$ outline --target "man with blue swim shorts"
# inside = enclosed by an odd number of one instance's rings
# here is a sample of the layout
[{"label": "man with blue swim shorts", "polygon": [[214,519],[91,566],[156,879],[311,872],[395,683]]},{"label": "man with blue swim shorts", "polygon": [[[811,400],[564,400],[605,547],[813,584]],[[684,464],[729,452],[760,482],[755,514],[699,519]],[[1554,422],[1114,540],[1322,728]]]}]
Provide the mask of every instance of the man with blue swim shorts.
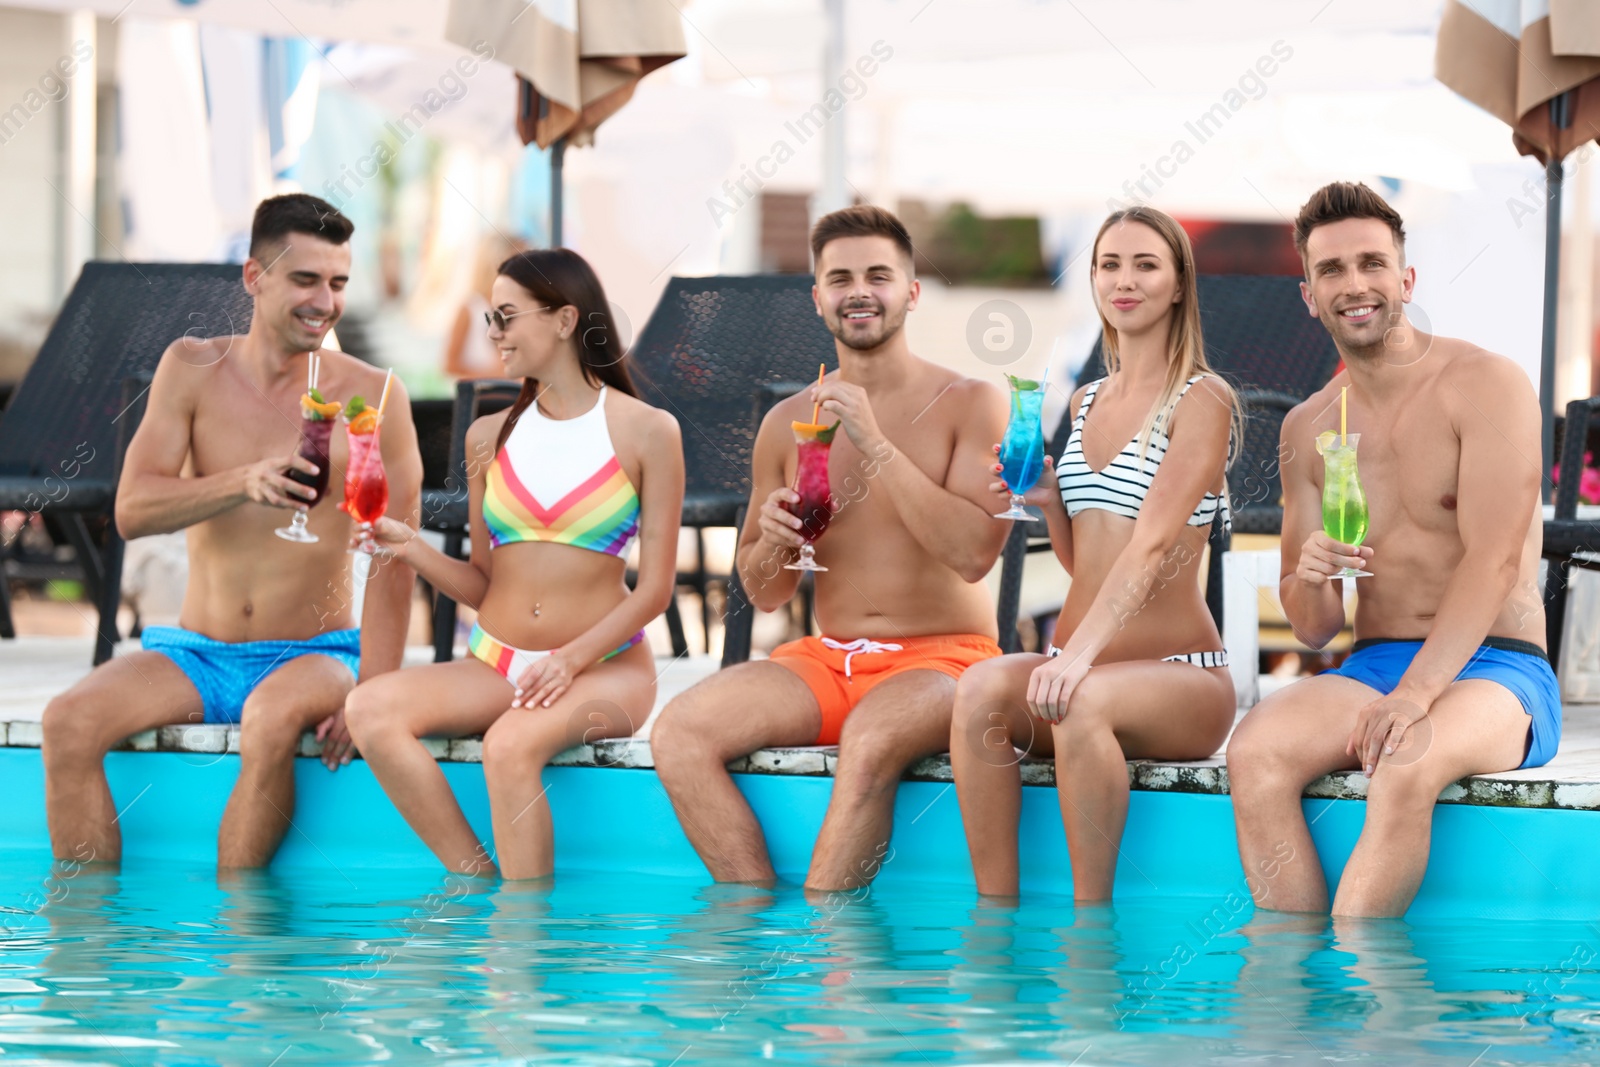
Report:
[{"label": "man with blue swim shorts", "polygon": [[[310,360],[317,356],[318,393],[329,402],[361,395],[376,403],[385,379],[377,368],[320,345],[342,312],[350,262],[350,222],[320,198],[295,193],[266,200],[257,209],[242,281],[255,300],[247,334],[175,340],[162,356],[148,395],[147,412],[126,453],[116,499],[116,522],[125,538],[186,529],[189,575],[178,627],[151,627],[143,635],[143,650],[119,655],[50,703],[43,718],[43,753],[51,844],[56,857],[116,863],[121,855],[119,816],[102,766],[105,752],[130,735],[162,725],[240,723],[238,779],[221,820],[218,867],[259,867],[271,860],[294,811],[295,756],[303,731],[315,727],[330,771],[350,759],[351,749],[341,710],[354,683],[400,666],[413,582],[411,569],[391,561],[375,567],[366,584],[361,630],[354,629],[349,518],[338,509],[348,448],[338,426],[330,436],[328,500],[315,507],[315,492],[286,473],[315,474],[315,465],[296,455]],[[422,468],[404,389],[396,381],[388,399],[381,444],[393,515],[416,516]],[[297,543],[274,535],[296,508],[305,512],[316,543]]]},{"label": "man with blue swim shorts", "polygon": [[[1284,507],[1280,593],[1286,616],[1303,643],[1323,648],[1346,624],[1342,586],[1355,584],[1354,649],[1340,668],[1289,686],[1260,703],[1238,726],[1226,750],[1241,857],[1257,907],[1292,912],[1330,911],[1326,883],[1300,803],[1306,785],[1334,770],[1359,770],[1369,777],[1364,826],[1330,907],[1335,916],[1400,916],[1408,909],[1427,868],[1433,808],[1442,790],[1463,777],[1545,764],[1555,755],[1561,728],[1560,693],[1544,647],[1545,620],[1537,581],[1542,535],[1539,407],[1528,376],[1512,361],[1462,341],[1425,334],[1408,319],[1416,270],[1406,265],[1402,221],[1392,208],[1363,184],[1334,183],[1313,194],[1295,222],[1295,239],[1307,272],[1301,295],[1333,336],[1346,369],[1284,419],[1281,446]],[[1324,450],[1343,433],[1358,437],[1356,457],[1371,522],[1360,546],[1338,542],[1323,531]],[[1347,565],[1371,573],[1358,579],[1337,577]]]}]

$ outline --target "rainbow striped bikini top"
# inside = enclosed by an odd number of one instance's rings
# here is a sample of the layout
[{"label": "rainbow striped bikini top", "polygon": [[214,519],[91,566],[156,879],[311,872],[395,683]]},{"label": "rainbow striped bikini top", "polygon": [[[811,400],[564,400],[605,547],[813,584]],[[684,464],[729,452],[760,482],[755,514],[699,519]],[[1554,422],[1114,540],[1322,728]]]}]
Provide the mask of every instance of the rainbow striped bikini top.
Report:
[{"label": "rainbow striped bikini top", "polygon": [[543,417],[534,403],[525,409],[488,470],[482,512],[492,547],[521,542],[544,542],[570,545],[621,557],[627,553],[638,531],[640,506],[636,491],[620,464],[611,441],[605,413],[606,389],[602,387],[597,403],[586,413],[573,419],[554,420]]}]

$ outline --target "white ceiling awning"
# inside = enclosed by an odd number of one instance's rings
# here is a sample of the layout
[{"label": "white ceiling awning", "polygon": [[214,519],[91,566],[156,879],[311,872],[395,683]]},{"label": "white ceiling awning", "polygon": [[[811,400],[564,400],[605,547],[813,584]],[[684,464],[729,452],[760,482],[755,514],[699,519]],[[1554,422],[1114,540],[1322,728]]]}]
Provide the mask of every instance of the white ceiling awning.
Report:
[{"label": "white ceiling awning", "polygon": [[182,19],[249,30],[268,36],[396,45],[410,48],[460,51],[443,40],[447,5],[440,0],[305,0],[8,0],[8,6],[60,12],[90,11],[106,19]]}]

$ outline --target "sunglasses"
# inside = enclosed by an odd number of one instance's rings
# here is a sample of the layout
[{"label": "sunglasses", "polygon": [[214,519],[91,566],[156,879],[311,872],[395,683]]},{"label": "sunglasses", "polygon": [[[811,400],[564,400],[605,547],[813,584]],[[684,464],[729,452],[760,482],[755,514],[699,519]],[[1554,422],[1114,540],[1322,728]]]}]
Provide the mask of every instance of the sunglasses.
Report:
[{"label": "sunglasses", "polygon": [[515,312],[508,314],[496,309],[484,313],[484,318],[487,325],[501,332],[506,331],[508,321],[519,316],[540,311],[553,310],[549,307],[538,307],[527,310]]}]

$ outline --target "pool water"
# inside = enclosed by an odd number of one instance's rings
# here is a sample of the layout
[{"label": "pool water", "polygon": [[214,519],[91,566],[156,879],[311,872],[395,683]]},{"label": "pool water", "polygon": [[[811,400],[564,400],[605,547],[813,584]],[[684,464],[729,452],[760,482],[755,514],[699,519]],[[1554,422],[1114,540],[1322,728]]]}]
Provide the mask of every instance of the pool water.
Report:
[{"label": "pool water", "polygon": [[219,882],[213,869],[132,862],[120,874],[88,869],[54,875],[43,852],[0,854],[0,1057],[7,1063],[185,1064],[190,1063],[723,1064],[1009,1063],[1032,1060],[1082,1064],[1337,1063],[1474,1065],[1600,1063],[1600,925],[1564,921],[1330,923],[1305,917],[1255,917],[1242,894],[1074,908],[1069,900],[1033,896],[1017,907],[981,906],[968,888],[897,884],[852,897],[808,899],[800,890],[708,886],[703,880],[579,872],[536,887],[463,882],[420,871],[282,871]]}]

